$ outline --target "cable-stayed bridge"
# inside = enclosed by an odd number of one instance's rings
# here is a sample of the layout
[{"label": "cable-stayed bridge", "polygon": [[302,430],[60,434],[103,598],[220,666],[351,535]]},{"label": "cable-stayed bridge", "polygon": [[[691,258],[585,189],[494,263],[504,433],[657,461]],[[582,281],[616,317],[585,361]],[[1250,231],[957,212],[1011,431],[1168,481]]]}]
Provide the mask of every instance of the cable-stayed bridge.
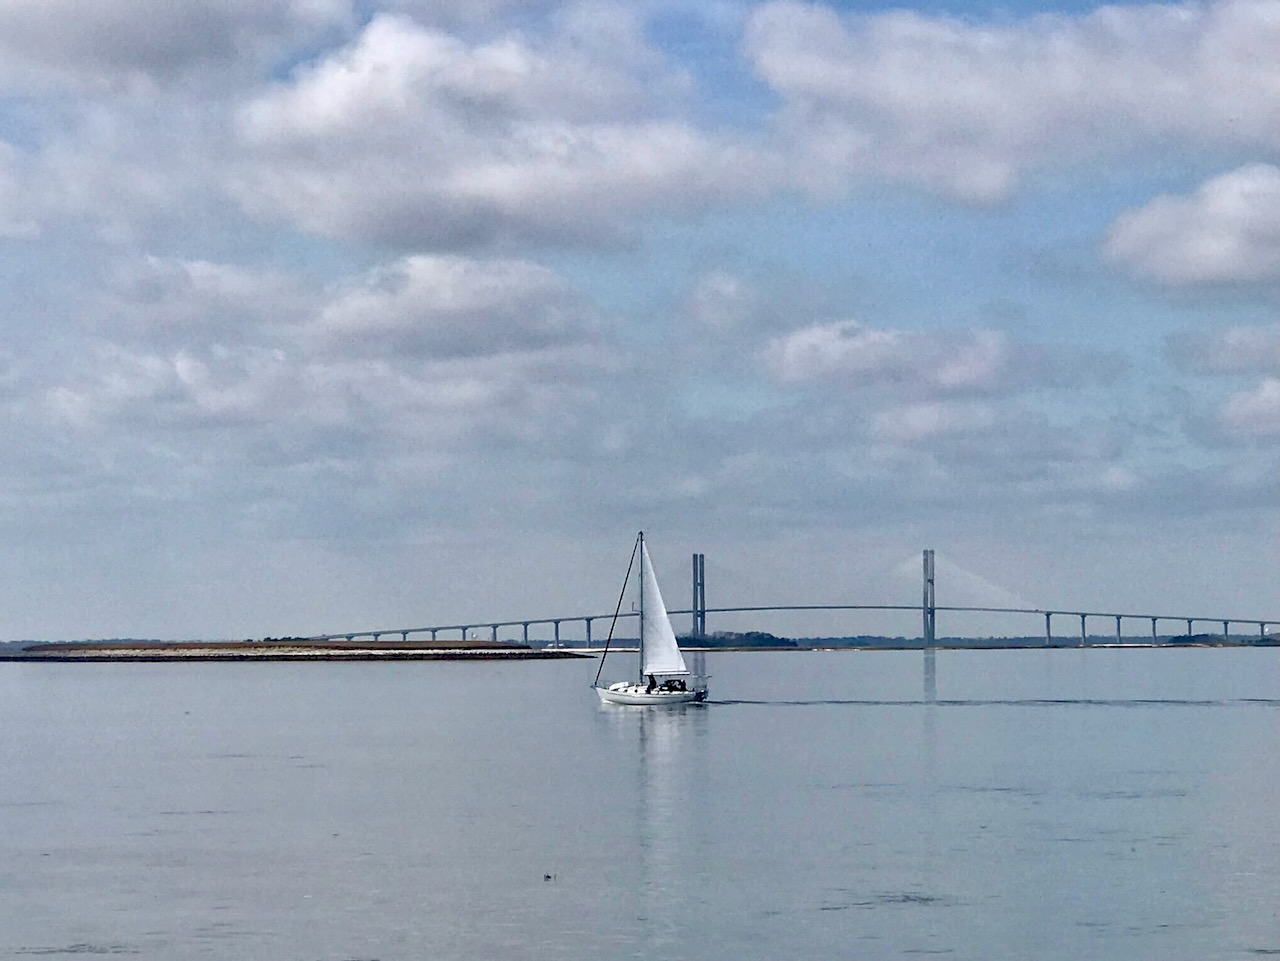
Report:
[{"label": "cable-stayed bridge", "polygon": [[[923,551],[920,605],[886,604],[789,604],[730,607],[707,607],[706,598],[705,554],[692,555],[691,605],[687,608],[669,610],[669,614],[690,616],[691,637],[706,637],[708,615],[796,612],[918,612],[921,618],[920,644],[926,648],[936,646],[938,613],[973,613],[1034,616],[1043,620],[1043,636],[1046,647],[1074,643],[1082,646],[1145,642],[1149,625],[1150,643],[1159,643],[1161,625],[1186,626],[1186,636],[1194,635],[1197,624],[1216,634],[1219,626],[1224,640],[1232,639],[1232,627],[1238,628],[1234,638],[1237,643],[1270,643],[1273,629],[1280,626],[1280,619],[1208,614],[1129,612],[1023,607],[953,606],[936,604],[936,571],[934,550]],[[519,641],[529,643],[531,627],[543,631],[542,639],[558,646],[562,643],[562,630],[581,627],[588,649],[604,641],[598,625],[613,623],[614,612],[495,620],[479,620],[416,627],[349,631],[313,636],[307,640],[323,641],[369,639],[374,642],[393,639],[474,639],[485,633],[490,641],[498,641],[501,634],[519,632]],[[1088,633],[1091,623],[1095,628],[1101,623],[1107,628],[1104,635]],[[636,611],[618,611],[617,620],[637,617]],[[1141,624],[1141,632],[1125,634],[1125,629]]]}]

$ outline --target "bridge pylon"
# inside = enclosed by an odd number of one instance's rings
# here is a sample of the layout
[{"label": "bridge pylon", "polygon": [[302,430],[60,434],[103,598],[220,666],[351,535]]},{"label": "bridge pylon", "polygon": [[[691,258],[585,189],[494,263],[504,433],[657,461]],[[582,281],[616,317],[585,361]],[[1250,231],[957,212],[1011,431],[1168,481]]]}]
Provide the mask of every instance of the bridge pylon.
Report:
[{"label": "bridge pylon", "polygon": [[936,635],[935,559],[935,552],[931,549],[923,550],[922,633],[923,646],[927,649],[935,647]]},{"label": "bridge pylon", "polygon": [[695,552],[692,556],[692,601],[691,605],[692,635],[696,638],[704,638],[706,634],[706,605],[705,554]]}]

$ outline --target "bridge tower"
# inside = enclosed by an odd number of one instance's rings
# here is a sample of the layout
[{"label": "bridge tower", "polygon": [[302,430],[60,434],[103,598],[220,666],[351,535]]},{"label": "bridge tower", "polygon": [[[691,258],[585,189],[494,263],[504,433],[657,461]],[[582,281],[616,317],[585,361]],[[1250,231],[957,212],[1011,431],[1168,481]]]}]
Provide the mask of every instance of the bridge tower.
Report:
[{"label": "bridge tower", "polygon": [[695,638],[703,638],[706,634],[706,603],[705,580],[705,554],[695,553],[692,557],[692,601],[691,605],[692,623],[692,633]]},{"label": "bridge tower", "polygon": [[935,566],[934,550],[926,548],[923,552],[923,594],[922,598],[923,638],[923,645],[926,649],[935,647],[936,630]]}]

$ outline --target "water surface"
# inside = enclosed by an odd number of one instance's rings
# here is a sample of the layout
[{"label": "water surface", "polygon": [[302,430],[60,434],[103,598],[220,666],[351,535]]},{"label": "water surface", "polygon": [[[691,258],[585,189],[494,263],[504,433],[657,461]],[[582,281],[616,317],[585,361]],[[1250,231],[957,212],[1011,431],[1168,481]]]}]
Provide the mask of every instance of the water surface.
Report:
[{"label": "water surface", "polygon": [[[600,706],[589,688],[593,661],[394,663],[0,664],[0,957],[296,959],[900,958],[917,954],[976,959],[1254,959],[1280,952],[1280,651],[1273,649],[918,651],[709,654],[713,702],[661,710]],[[626,676],[626,659],[610,660],[606,676]]]}]

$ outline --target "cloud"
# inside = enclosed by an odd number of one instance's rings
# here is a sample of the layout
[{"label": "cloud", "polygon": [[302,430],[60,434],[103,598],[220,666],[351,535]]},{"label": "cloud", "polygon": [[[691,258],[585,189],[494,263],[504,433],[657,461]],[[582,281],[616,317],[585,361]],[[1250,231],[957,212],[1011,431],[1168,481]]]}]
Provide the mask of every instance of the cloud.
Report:
[{"label": "cloud", "polygon": [[1063,348],[1051,349],[1017,341],[1001,331],[979,329],[926,332],[872,328],[851,320],[813,324],[769,340],[762,352],[764,363],[777,381],[784,384],[835,382],[858,387],[886,386],[932,397],[952,395],[992,395],[1041,387],[1063,387],[1114,380],[1121,370],[1118,360],[1101,354]]},{"label": "cloud", "polygon": [[421,22],[444,24],[468,24],[490,21],[514,14],[538,12],[544,12],[557,6],[557,0],[388,0],[383,5],[386,9],[409,14]]},{"label": "cloud", "polygon": [[1174,286],[1208,283],[1245,282],[1272,282],[1280,280],[1280,167],[1254,163],[1207,181],[1188,197],[1163,196],[1119,216],[1107,235],[1105,250],[1111,259],[1140,275]]},{"label": "cloud", "polygon": [[1145,147],[1166,148],[1168,140],[1272,149],[1280,142],[1280,82],[1273,67],[1280,31],[1273,0],[1231,0],[1202,4],[1106,6],[1078,18],[1048,13],[1006,23],[976,23],[906,11],[843,15],[826,6],[784,1],[760,5],[749,18],[743,47],[758,76],[783,99],[782,124],[795,145],[794,160],[802,177],[818,190],[837,187],[851,177],[875,176],[917,183],[971,200],[989,201],[1006,195],[1030,169],[1117,155]]},{"label": "cloud", "polygon": [[13,239],[31,237],[38,232],[38,226],[24,187],[28,177],[23,171],[24,161],[17,149],[0,140],[0,237]]},{"label": "cloud", "polygon": [[215,65],[224,65],[243,58],[255,62],[323,29],[345,23],[351,17],[349,0],[186,0],[180,3],[152,0],[117,3],[112,0],[0,0],[0,80],[15,84],[34,81],[114,87],[126,81],[163,81]]},{"label": "cloud", "polygon": [[942,435],[988,431],[995,425],[997,418],[995,410],[988,404],[975,402],[933,402],[912,404],[881,411],[873,417],[870,434],[877,442],[895,444],[912,444]]},{"label": "cloud", "polygon": [[759,307],[759,296],[752,284],[736,274],[722,269],[715,269],[702,273],[687,297],[686,310],[695,321],[712,331],[721,332],[731,331],[743,324]]},{"label": "cloud", "polygon": [[266,421],[275,416],[290,416],[298,388],[297,373],[283,352],[252,347],[216,348],[206,351],[179,350],[172,353],[142,352],[112,344],[101,344],[92,353],[89,366],[81,364],[73,381],[50,391],[48,402],[53,415],[70,425],[91,429],[117,420],[138,427],[185,427]]},{"label": "cloud", "polygon": [[[247,548],[303,571],[315,538],[334,547],[322,620],[383,619],[364,586],[396,580],[368,560],[388,548],[456,575],[456,553],[420,546],[466,542],[473,567],[452,595],[481,610],[512,602],[485,568],[516,544],[598,543],[600,532],[656,524],[727,560],[752,540],[770,557],[817,539],[812,565],[839,570],[842,547],[877,536],[894,545],[963,530],[994,539],[1013,525],[1042,548],[1058,534],[1090,530],[1092,542],[1131,535],[1133,515],[1171,543],[1170,516],[1231,530],[1240,558],[1274,520],[1275,398],[1280,342],[1267,299],[1210,289],[1176,303],[1183,332],[1166,345],[1183,383],[1171,385],[1157,362],[1126,369],[1118,351],[1148,356],[1153,318],[1170,316],[1163,291],[1099,282],[1080,238],[1128,207],[1135,218],[1178,172],[1218,157],[1213,173],[1276,154],[1274,31],[1260,3],[1114,8],[1083,16],[853,14],[822,6],[470,0],[289,3],[0,3],[0,259],[10,336],[0,352],[0,419],[8,443],[0,475],[10,594],[33,613],[9,616],[10,634],[53,608],[29,601],[110,568],[123,578],[110,593],[165,623],[221,631],[221,605],[249,624],[286,621],[268,564],[251,604],[240,594]],[[986,201],[1026,183],[1026,202],[983,211],[905,197],[898,183]],[[1266,221],[1230,214],[1243,257],[1217,274],[1237,278],[1265,247]],[[532,560],[528,596],[564,600],[566,578]],[[892,185],[847,204],[821,195],[867,181]],[[190,583],[214,599],[197,614],[184,606]],[[155,601],[153,576],[174,576],[175,598]],[[95,630],[76,603],[67,630]]]},{"label": "cloud", "polygon": [[[238,129],[249,158],[233,183],[236,197],[257,214],[284,218],[317,233],[414,246],[459,248],[515,240],[578,242],[618,236],[624,214],[697,208],[747,182],[761,163],[745,148],[707,135],[678,116],[683,77],[636,41],[610,54],[590,42],[570,42],[565,36],[534,38],[512,35],[486,43],[471,43],[398,16],[377,16],[351,45],[330,55],[243,106]],[[605,24],[612,36],[620,32],[612,19]]]},{"label": "cloud", "polygon": [[208,261],[146,255],[116,262],[102,293],[96,299],[96,328],[106,337],[144,340],[153,345],[232,341],[301,322],[317,306],[317,296],[307,291],[299,279],[271,269]]},{"label": "cloud", "polygon": [[1280,437],[1280,378],[1270,377],[1253,389],[1235,394],[1226,401],[1220,412],[1220,422],[1225,429],[1232,433],[1262,437]]},{"label": "cloud", "polygon": [[1169,337],[1167,348],[1176,366],[1182,371],[1200,374],[1227,374],[1280,373],[1280,325],[1261,326],[1236,326],[1212,333],[1183,333]]},{"label": "cloud", "polygon": [[372,348],[381,353],[392,351],[429,356],[437,359],[535,351],[587,341],[592,328],[585,310],[564,283],[549,270],[527,261],[509,260],[478,261],[454,256],[412,256],[373,271],[358,284],[344,290],[322,310],[312,331],[331,347],[357,352]]},{"label": "cloud", "polygon": [[1226,400],[1209,405],[1202,402],[1184,414],[1186,430],[1190,436],[1209,446],[1231,445],[1246,440],[1280,436],[1280,325],[1236,326],[1209,333],[1183,333],[1170,337],[1167,342],[1168,353],[1179,371],[1193,375],[1242,378],[1252,375],[1264,375],[1261,381],[1231,394]]},{"label": "cloud", "polygon": [[[595,396],[597,378],[613,361],[589,315],[553,273],[527,262],[415,257],[387,264],[318,298],[303,295],[297,280],[275,273],[210,262],[146,258],[117,272],[113,293],[97,302],[99,338],[39,389],[51,423],[84,431],[85,441],[111,444],[112,428],[121,426],[182,458],[193,443],[224,448],[228,465],[245,456],[245,445],[268,444],[305,458],[343,456],[316,451],[362,451],[412,439],[414,450],[451,451],[456,445],[521,444],[575,424]],[[297,444],[299,437],[314,437],[315,443]]]},{"label": "cloud", "polygon": [[[184,249],[198,248],[197,239],[212,245],[232,231],[244,236],[244,220],[228,201],[221,181],[228,164],[229,145],[225,126],[226,104],[216,96],[203,96],[177,86],[135,95],[36,101],[30,109],[40,120],[26,132],[13,177],[28,218],[40,233],[52,224],[81,236],[86,227],[100,244],[131,250],[152,248],[182,236]],[[15,109],[20,130],[25,110]],[[0,109],[0,124],[10,119]]]}]

